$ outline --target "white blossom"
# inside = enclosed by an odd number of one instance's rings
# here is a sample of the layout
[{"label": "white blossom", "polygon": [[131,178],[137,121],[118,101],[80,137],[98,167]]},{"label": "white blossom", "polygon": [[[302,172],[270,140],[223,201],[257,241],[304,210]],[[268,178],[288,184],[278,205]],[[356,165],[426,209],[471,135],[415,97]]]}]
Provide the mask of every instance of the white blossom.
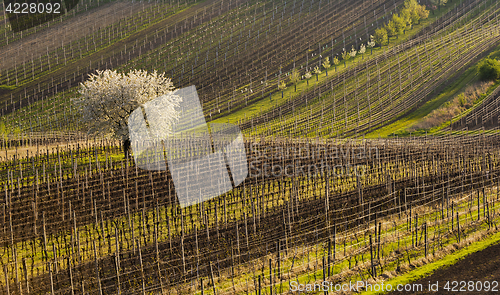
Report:
[{"label": "white blossom", "polygon": [[147,102],[159,97],[163,98],[154,103],[161,104],[162,114],[162,127],[165,130],[155,130],[163,134],[170,134],[172,125],[178,118],[178,113],[175,109],[183,99],[173,93],[174,87],[170,78],[166,78],[163,73],[159,74],[155,71],[151,73],[140,70],[134,70],[128,73],[124,74],[111,70],[97,71],[97,74],[92,74],[88,80],[83,83],[80,83],[79,96],[72,100],[81,113],[81,121],[90,127],[89,133],[110,134],[122,140],[129,139],[129,132],[127,124],[129,116],[132,112]]},{"label": "white blossom", "polygon": [[349,53],[350,56],[354,58],[356,56],[357,52],[354,48],[354,46],[352,46],[352,48],[350,52]]},{"label": "white blossom", "polygon": [[367,45],[369,48],[373,48],[375,47],[375,43],[374,39],[372,35],[370,35],[370,39],[367,43]]},{"label": "white blossom", "polygon": [[360,54],[364,54],[366,52],[366,48],[364,44],[361,44],[360,47],[359,52]]}]

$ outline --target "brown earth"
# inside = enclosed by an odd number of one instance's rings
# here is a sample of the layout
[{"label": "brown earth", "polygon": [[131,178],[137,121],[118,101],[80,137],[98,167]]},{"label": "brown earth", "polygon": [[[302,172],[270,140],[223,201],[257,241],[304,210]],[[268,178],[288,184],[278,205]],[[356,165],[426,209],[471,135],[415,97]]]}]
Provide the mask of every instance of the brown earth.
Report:
[{"label": "brown earth", "polygon": [[[500,293],[500,243],[497,243],[481,251],[470,254],[455,264],[438,270],[431,275],[414,282],[412,284],[422,284],[424,289],[422,292],[391,292],[390,295],[401,294],[453,294],[457,293],[462,294],[496,294]],[[467,284],[471,281],[480,286],[481,281],[484,289],[487,280],[490,285],[490,292],[483,290],[479,291],[474,288],[475,291],[468,291],[468,285],[459,284],[462,280]],[[437,281],[439,287],[437,292],[429,291],[429,282],[434,285]],[[449,290],[443,289],[448,282]],[[453,281],[458,281],[454,285]],[[455,285],[456,289],[452,290]]]}]

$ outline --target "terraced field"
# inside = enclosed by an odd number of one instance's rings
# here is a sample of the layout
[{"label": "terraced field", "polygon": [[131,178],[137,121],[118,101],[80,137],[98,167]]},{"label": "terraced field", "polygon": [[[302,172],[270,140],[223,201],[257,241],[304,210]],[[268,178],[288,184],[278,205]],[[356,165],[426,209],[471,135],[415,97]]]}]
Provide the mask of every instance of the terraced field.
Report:
[{"label": "terraced field", "polygon": [[[449,253],[498,238],[500,175],[498,121],[498,81],[492,81],[464,111],[429,128],[412,129],[429,114],[450,106],[462,90],[479,81],[476,73],[480,60],[500,54],[499,1],[456,0],[434,7],[434,1],[420,1],[430,13],[380,44],[370,42],[412,3],[401,0],[301,0],[257,1],[253,0],[155,1],[144,2],[83,0],[70,14],[22,32],[11,32],[3,11],[0,15],[0,193],[1,294],[291,294],[295,285],[327,282],[336,285],[360,280],[374,282],[397,280],[427,264],[445,262]],[[175,179],[188,183],[189,169],[157,171],[146,170],[136,157],[123,156],[122,138],[89,132],[93,122],[82,122],[82,111],[73,102],[91,73],[107,69],[125,72],[136,69],[165,73],[178,89],[195,84],[204,116],[208,123],[235,123],[241,130],[246,157],[233,164],[246,165],[249,173],[241,184],[216,197],[187,207],[182,205]],[[199,142],[215,148],[215,139],[194,134],[177,139],[186,148],[174,159],[181,162],[195,153]],[[432,277],[440,278],[449,273],[437,271]],[[218,181],[215,172],[210,175],[212,184]],[[164,142],[166,155],[171,146]],[[193,184],[188,190],[200,189]]]}]

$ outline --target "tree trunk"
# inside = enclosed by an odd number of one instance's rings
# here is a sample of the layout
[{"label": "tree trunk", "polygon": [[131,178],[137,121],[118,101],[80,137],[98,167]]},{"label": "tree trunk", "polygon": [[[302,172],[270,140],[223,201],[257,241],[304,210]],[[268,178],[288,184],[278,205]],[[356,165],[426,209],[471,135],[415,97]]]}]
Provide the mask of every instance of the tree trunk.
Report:
[{"label": "tree trunk", "polygon": [[122,142],[124,154],[124,158],[129,158],[130,154],[130,150],[131,142],[129,138],[125,138],[127,139],[123,139]]}]

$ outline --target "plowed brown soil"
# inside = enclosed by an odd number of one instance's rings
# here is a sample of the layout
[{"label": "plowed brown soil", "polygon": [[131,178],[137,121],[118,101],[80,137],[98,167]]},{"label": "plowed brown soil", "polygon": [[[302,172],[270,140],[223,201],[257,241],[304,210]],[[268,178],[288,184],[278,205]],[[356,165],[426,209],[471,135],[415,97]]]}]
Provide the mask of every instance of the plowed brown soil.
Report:
[{"label": "plowed brown soil", "polygon": [[[481,251],[470,254],[455,264],[436,271],[431,275],[414,282],[414,284],[423,284],[423,292],[391,292],[390,295],[401,294],[490,294],[500,294],[500,242]],[[481,290],[477,290],[476,287],[470,289],[475,291],[469,291],[468,285],[470,281],[474,282],[474,286],[479,286],[482,284],[476,282],[481,281],[484,289],[486,280],[490,283],[490,291]],[[429,291],[429,282],[434,285],[437,281],[439,287],[437,292]],[[460,283],[463,280],[466,284],[464,289]],[[449,290],[444,289],[448,281]],[[491,290],[495,285],[497,290]],[[458,286],[452,291],[454,285]],[[452,281],[457,281],[456,285]],[[498,283],[493,283],[494,280]]]}]

